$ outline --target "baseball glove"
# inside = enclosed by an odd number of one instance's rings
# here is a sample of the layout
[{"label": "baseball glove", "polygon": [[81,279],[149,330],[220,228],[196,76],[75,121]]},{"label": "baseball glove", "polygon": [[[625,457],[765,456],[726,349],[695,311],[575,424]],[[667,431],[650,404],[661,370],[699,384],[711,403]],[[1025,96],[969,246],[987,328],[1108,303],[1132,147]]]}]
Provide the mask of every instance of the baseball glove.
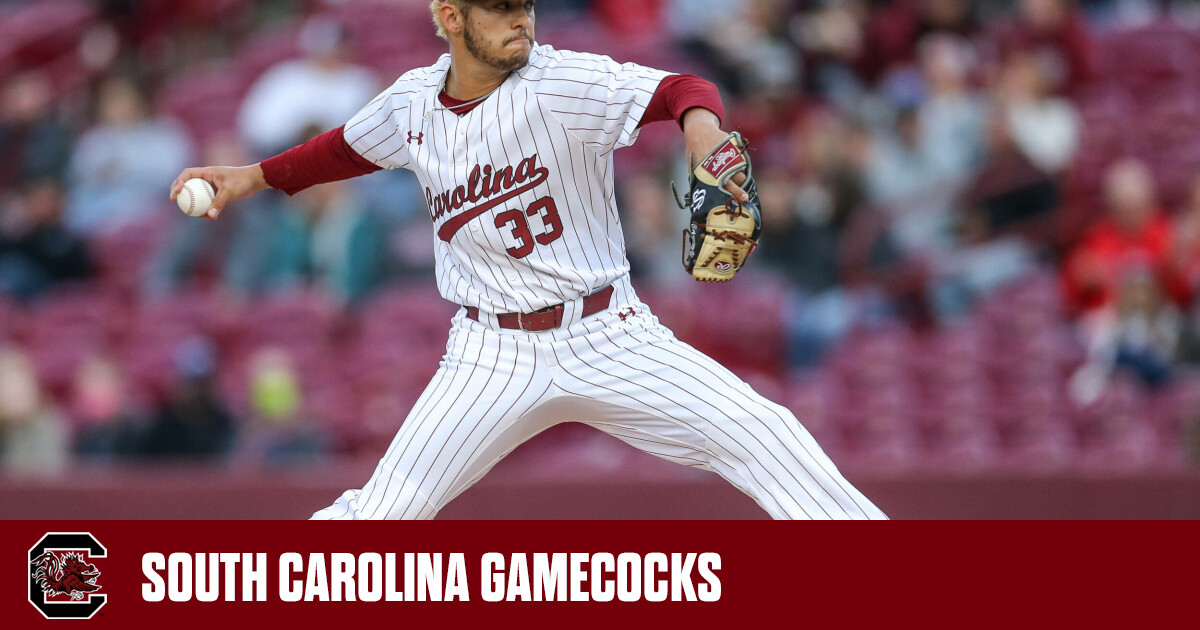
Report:
[{"label": "baseball glove", "polygon": [[[761,232],[762,223],[751,162],[742,136],[735,132],[693,168],[689,178],[689,193],[687,198],[682,197],[673,182],[672,187],[680,207],[691,212],[691,223],[684,233],[683,263],[685,268],[696,280],[704,282],[725,282],[731,280],[755,248]],[[745,173],[747,179],[741,186],[750,196],[750,200],[743,204],[723,188],[737,173]]]}]

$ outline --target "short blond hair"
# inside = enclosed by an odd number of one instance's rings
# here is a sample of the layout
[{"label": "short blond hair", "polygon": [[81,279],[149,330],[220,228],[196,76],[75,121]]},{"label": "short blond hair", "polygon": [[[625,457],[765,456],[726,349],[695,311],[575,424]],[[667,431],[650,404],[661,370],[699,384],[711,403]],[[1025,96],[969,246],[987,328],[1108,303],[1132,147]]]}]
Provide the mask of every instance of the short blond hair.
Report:
[{"label": "short blond hair", "polygon": [[440,18],[440,11],[443,6],[448,4],[457,8],[465,15],[470,8],[464,0],[432,0],[430,7],[433,22],[437,30],[436,32],[437,36],[448,41],[450,36]]}]

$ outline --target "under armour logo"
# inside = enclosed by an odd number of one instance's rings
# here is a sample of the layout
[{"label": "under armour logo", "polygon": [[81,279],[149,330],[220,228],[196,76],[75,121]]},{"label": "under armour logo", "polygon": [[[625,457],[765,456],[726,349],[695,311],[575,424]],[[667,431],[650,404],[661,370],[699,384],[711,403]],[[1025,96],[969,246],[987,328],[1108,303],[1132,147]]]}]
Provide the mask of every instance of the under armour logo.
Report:
[{"label": "under armour logo", "polygon": [[423,145],[423,139],[424,133],[415,134],[412,132],[408,132],[408,143],[411,144],[416,141],[418,145]]},{"label": "under armour logo", "polygon": [[628,317],[636,315],[636,311],[633,307],[629,307],[625,312],[619,312],[618,316],[623,322],[627,320]]}]

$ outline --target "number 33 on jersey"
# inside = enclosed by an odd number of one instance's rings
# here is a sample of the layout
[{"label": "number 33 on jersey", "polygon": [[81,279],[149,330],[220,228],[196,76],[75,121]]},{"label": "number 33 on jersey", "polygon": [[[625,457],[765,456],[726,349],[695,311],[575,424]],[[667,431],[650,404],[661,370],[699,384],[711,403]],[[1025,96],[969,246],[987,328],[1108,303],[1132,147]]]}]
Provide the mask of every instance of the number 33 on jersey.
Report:
[{"label": "number 33 on jersey", "polygon": [[[432,220],[442,225],[438,230],[438,238],[449,243],[460,229],[480,216],[509,203],[525,192],[536,189],[547,181],[550,172],[545,168],[537,166],[537,154],[521,161],[515,170],[511,165],[501,169],[489,165],[482,168],[475,166],[468,177],[466,186],[460,185],[452,191],[447,190],[435,197],[430,189],[426,187],[426,197]],[[553,197],[544,197],[531,204],[527,211],[509,210],[496,215],[495,224],[498,229],[512,225],[512,235],[520,244],[505,250],[515,258],[524,258],[531,254],[535,245],[526,216],[541,216],[546,230],[535,238],[537,243],[548,245],[562,236],[562,223]],[[449,215],[453,215],[442,223],[441,219]]]}]

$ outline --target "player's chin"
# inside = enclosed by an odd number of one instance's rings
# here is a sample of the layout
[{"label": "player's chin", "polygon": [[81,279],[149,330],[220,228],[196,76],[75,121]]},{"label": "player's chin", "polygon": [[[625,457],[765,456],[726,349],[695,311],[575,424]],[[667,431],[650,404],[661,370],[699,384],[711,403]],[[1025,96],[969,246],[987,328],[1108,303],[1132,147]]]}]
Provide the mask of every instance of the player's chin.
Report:
[{"label": "player's chin", "polygon": [[514,51],[512,57],[522,56],[527,59],[531,53],[532,49],[532,43],[527,38],[519,38],[508,43],[505,47],[506,50]]},{"label": "player's chin", "polygon": [[530,56],[528,51],[524,52],[518,53],[505,58],[501,59],[502,69],[508,71],[514,71],[522,68],[529,64]]}]

